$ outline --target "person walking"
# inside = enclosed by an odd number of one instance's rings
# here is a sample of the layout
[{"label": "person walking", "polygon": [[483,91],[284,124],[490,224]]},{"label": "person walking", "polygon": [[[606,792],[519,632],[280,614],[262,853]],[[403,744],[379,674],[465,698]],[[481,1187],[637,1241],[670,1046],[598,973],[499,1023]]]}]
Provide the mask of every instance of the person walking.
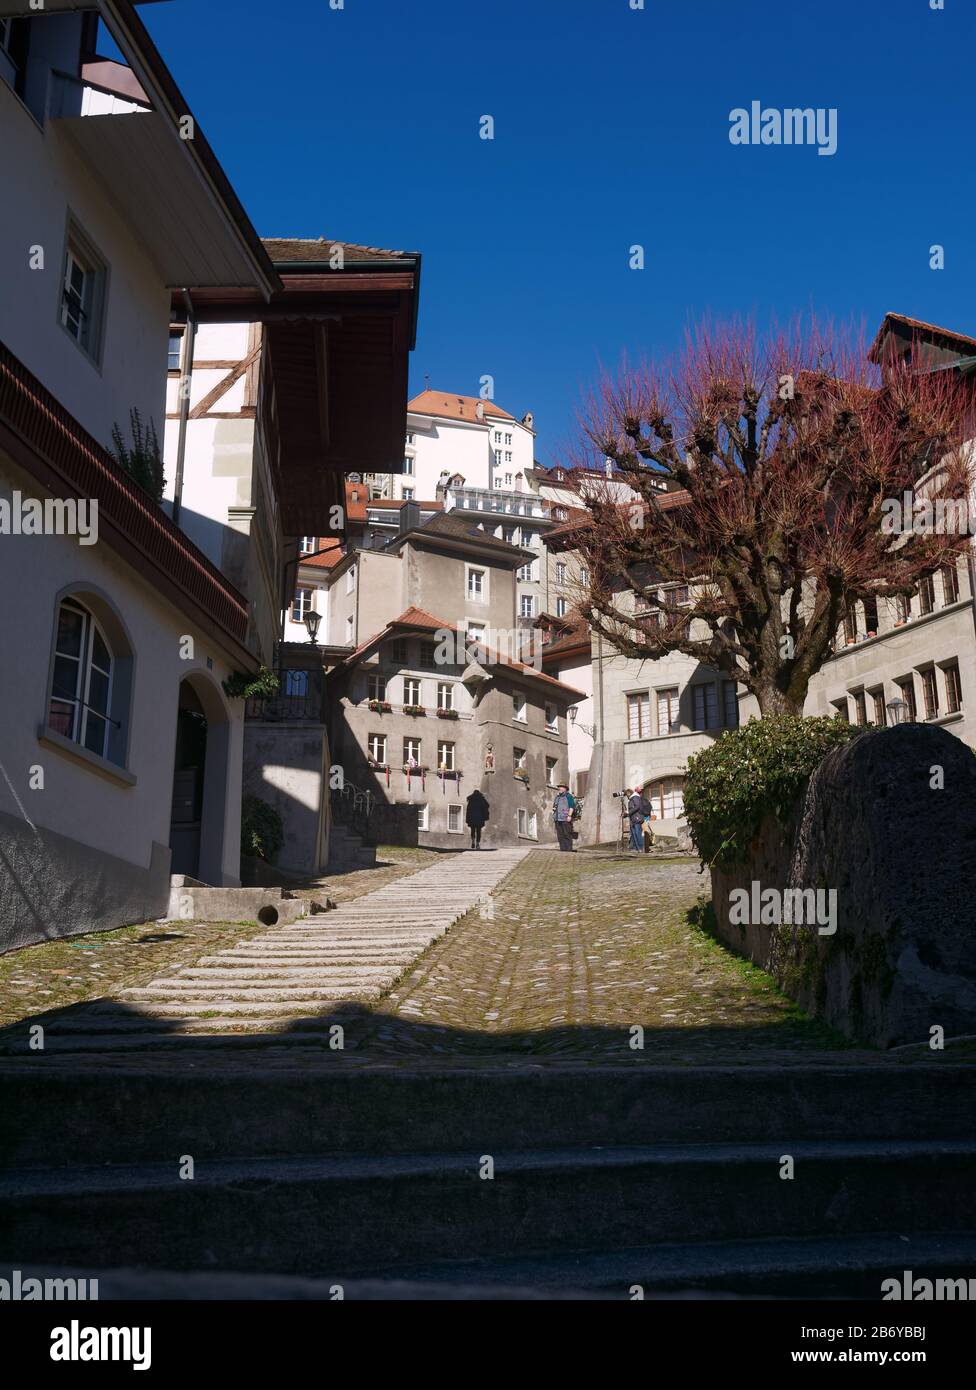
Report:
[{"label": "person walking", "polygon": [[489,819],[490,809],[490,804],[480,791],[475,790],[467,798],[465,819],[471,834],[471,850],[480,849],[482,829]]},{"label": "person walking", "polygon": [[643,825],[646,805],[648,814],[650,809],[642,795],[639,788],[633,788],[628,801],[628,810],[630,825],[630,836],[629,853],[635,853],[642,854],[644,850],[644,836]]},{"label": "person walking", "polygon": [[564,782],[558,785],[557,795],[553,804],[553,813],[558,844],[561,852],[575,852],[573,845],[573,815],[576,804],[575,799],[570,793],[568,787]]}]

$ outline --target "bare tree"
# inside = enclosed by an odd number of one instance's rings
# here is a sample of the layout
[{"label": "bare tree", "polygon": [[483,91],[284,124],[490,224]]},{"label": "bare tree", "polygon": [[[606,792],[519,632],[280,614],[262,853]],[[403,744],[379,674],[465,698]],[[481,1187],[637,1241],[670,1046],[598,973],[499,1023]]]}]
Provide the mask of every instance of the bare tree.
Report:
[{"label": "bare tree", "polygon": [[[954,561],[969,542],[965,531],[892,533],[889,506],[919,486],[931,501],[970,499],[972,394],[954,370],[914,372],[902,365],[878,366],[850,336],[798,331],[758,341],[750,329],[697,333],[676,362],[666,367],[623,368],[615,379],[604,378],[588,404],[577,463],[610,458],[642,500],[623,504],[610,483],[592,492],[574,540],[589,572],[580,607],[595,630],[624,655],[646,658],[680,651],[738,680],[756,697],[762,714],[801,712],[810,680],[828,658],[839,624],[853,603],[911,594],[921,578]],[[621,597],[633,593],[640,616],[622,612]],[[662,479],[674,480],[681,491],[661,492]]]}]

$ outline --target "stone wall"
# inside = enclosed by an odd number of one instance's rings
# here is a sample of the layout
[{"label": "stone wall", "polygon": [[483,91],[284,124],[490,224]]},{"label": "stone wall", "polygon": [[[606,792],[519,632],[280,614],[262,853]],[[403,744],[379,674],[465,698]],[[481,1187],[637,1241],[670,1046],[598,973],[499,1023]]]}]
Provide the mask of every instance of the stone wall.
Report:
[{"label": "stone wall", "polygon": [[[929,1041],[931,1028],[941,1027],[947,1037],[976,1033],[976,759],[969,748],[943,730],[931,726],[905,725],[866,734],[829,754],[811,778],[786,828],[767,820],[747,864],[712,871],[712,889],[718,932],[725,942],[769,971],[792,998],[844,1034],[882,1046]],[[823,935],[817,926],[736,924],[730,913],[730,893],[757,883],[763,888],[836,890],[836,931]]]}]

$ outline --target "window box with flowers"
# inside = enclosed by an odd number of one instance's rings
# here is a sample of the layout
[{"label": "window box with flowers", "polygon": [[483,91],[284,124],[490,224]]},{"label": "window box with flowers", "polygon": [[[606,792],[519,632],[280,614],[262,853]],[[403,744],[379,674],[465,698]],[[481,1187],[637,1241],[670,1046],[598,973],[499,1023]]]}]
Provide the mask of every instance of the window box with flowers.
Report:
[{"label": "window box with flowers", "polygon": [[516,768],[513,776],[527,786],[529,782],[529,773],[527,769],[523,768]]},{"label": "window box with flowers", "polygon": [[458,720],[459,716],[458,711],[451,708],[438,708],[436,712],[438,718]]},{"label": "window box with flowers", "polygon": [[461,776],[459,769],[442,765],[438,767],[438,772],[442,779],[457,779]]},{"label": "window box with flowers", "polygon": [[385,700],[372,699],[368,701],[368,708],[373,712],[392,712],[392,704]]},{"label": "window box with flowers", "polygon": [[403,713],[413,716],[426,716],[426,710],[423,705],[405,704],[403,707]]}]

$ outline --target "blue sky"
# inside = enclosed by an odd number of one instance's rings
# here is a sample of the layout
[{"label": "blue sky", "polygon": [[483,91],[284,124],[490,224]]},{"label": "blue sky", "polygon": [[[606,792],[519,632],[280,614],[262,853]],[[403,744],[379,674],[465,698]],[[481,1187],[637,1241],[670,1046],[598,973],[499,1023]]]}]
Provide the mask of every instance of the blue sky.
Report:
[{"label": "blue sky", "polygon": [[[141,7],[141,14],[261,234],[328,237],[423,252],[420,324],[410,383],[476,395],[482,374],[494,376],[496,401],[514,414],[535,413],[539,458],[550,463],[573,437],[581,392],[621,355],[668,355],[700,318],[753,317],[760,326],[804,312],[874,328],[889,308],[976,335],[972,79],[976,10],[974,0],[946,0],[943,12],[920,0],[651,0],[635,13],[627,0],[350,0],[337,12],[324,0],[279,0],[275,6],[244,0],[170,0]],[[767,107],[836,107],[839,149],[831,158],[810,147],[732,146],[728,113],[755,100]],[[945,270],[929,269],[929,246],[945,246]],[[645,270],[627,267],[632,244],[645,247]],[[479,139],[479,117],[494,116],[495,140]]]}]

